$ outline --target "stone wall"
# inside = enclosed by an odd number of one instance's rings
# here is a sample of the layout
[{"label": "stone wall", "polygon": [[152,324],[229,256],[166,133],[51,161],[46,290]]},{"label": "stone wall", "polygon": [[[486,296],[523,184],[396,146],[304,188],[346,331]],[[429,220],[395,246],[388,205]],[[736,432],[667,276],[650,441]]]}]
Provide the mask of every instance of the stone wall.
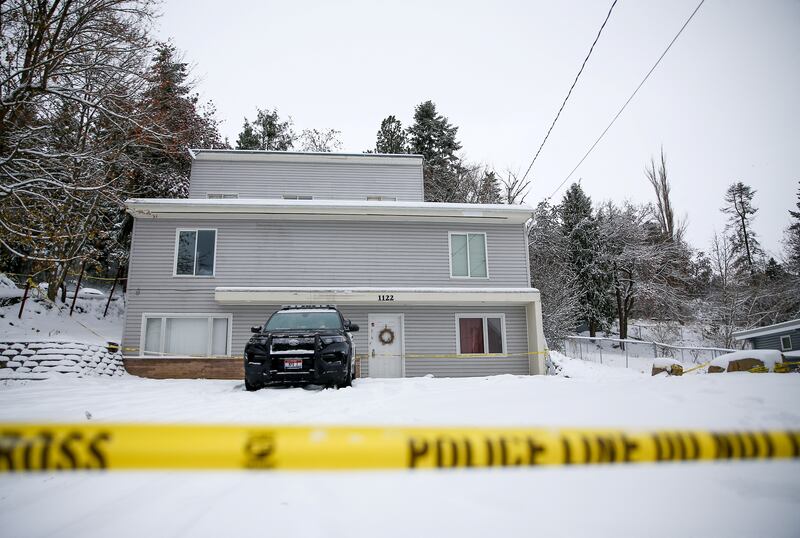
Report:
[{"label": "stone wall", "polygon": [[44,379],[55,375],[84,376],[119,376],[125,373],[121,353],[111,352],[104,346],[72,342],[48,342],[0,342],[0,379]]}]

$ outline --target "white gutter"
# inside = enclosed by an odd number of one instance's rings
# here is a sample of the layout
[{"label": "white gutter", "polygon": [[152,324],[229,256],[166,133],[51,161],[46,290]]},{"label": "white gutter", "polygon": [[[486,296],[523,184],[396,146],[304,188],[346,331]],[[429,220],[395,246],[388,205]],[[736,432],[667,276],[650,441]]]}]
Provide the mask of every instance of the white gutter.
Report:
[{"label": "white gutter", "polygon": [[221,304],[358,304],[365,305],[380,304],[384,305],[403,304],[495,304],[499,303],[512,304],[525,304],[540,301],[540,292],[533,288],[439,288],[395,287],[352,287],[348,288],[314,287],[215,287],[215,301]]},{"label": "white gutter", "polygon": [[217,218],[279,218],[283,220],[394,220],[402,221],[431,220],[466,222],[476,220],[492,220],[502,223],[522,224],[532,216],[533,208],[522,205],[482,204],[462,204],[402,201],[398,202],[351,200],[295,200],[273,199],[199,199],[130,199],[126,201],[126,209],[131,215],[141,218],[170,218],[207,217],[212,215]]}]

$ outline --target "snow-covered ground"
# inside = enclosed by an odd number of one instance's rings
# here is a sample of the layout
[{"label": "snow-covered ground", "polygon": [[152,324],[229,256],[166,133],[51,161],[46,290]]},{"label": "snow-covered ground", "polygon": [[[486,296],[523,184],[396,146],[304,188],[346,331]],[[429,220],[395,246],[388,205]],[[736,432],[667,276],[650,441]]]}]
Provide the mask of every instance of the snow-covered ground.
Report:
[{"label": "snow-covered ground", "polygon": [[[772,461],[552,468],[422,472],[126,472],[0,476],[0,528],[6,536],[193,536],[252,535],[304,536],[482,536],[489,534],[520,536],[796,536],[800,534],[800,462]],[[105,379],[61,378],[38,382],[13,382],[0,387],[0,421],[87,421],[87,411],[93,421],[330,424],[597,426],[644,428],[800,428],[800,375],[732,373],[675,377],[641,375],[637,372],[560,358],[563,367],[561,376],[504,376],[464,379],[366,379],[342,390],[275,389],[249,393],[237,381],[147,380],[129,376]]]},{"label": "snow-covered ground", "polygon": [[[75,310],[70,318],[69,313],[73,292],[69,294],[67,303],[63,304],[58,301],[54,305],[43,298],[38,290],[33,290],[25,305],[21,318],[19,318],[20,303],[16,302],[5,306],[0,305],[0,341],[12,342],[33,341],[73,341],[91,344],[102,344],[121,341],[124,312],[124,298],[118,289],[109,307],[108,314],[103,316],[107,299],[104,292],[91,288],[82,288],[78,295]],[[24,292],[0,272],[0,299],[21,297]]]}]

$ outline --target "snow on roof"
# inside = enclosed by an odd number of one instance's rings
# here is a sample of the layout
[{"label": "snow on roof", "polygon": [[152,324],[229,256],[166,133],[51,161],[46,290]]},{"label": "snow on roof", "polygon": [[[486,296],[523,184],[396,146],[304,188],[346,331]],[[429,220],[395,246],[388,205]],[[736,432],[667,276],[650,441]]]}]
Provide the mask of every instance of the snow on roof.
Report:
[{"label": "snow on roof", "polygon": [[800,319],[795,319],[767,326],[754,328],[733,333],[735,340],[743,340],[783,332],[800,329]]},{"label": "snow on roof", "polygon": [[280,151],[246,150],[212,149],[189,149],[189,153],[193,160],[255,161],[266,162],[288,162],[339,163],[344,162],[356,164],[365,164],[374,163],[421,166],[423,161],[423,156],[418,154],[353,153],[333,152],[302,152]]}]

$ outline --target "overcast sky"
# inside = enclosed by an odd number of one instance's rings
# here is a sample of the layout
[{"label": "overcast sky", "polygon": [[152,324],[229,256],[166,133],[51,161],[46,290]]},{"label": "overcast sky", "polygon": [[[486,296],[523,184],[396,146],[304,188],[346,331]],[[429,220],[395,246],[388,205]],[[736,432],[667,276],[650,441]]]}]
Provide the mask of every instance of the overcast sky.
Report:
[{"label": "overcast sky", "polygon": [[[612,1],[554,2],[377,2],[301,2],[165,0],[158,35],[172,39],[193,66],[202,98],[215,101],[224,134],[234,143],[244,117],[253,117],[257,106],[275,108],[294,119],[297,131],[310,127],[338,129],[346,151],[372,149],[381,119],[393,113],[407,126],[415,105],[430,98],[458,129],[465,159],[505,170],[524,171],[564,97]],[[725,219],[719,210],[727,186],[738,179],[756,188],[756,229],[766,250],[777,256],[800,180],[800,1],[707,1],[643,88],[574,176],[594,199],[649,201],[653,197],[642,168],[664,146],[677,211],[688,218],[688,238],[697,248],[707,248],[713,230],[722,231]],[[620,0],[565,110],[532,171],[533,185],[526,202],[534,206],[558,186],[609,122],[696,6],[697,0],[642,1]]]}]

